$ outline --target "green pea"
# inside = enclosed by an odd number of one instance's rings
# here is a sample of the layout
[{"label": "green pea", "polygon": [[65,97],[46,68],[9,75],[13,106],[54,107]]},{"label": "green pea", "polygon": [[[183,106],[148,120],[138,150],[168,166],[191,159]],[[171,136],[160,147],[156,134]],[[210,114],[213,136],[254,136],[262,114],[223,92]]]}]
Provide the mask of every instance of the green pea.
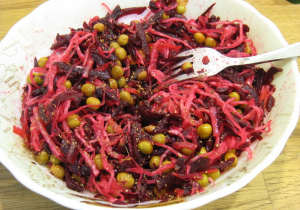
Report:
[{"label": "green pea", "polygon": [[206,123],[201,125],[197,128],[197,133],[200,138],[205,139],[209,138],[211,136],[212,132],[212,126],[210,124]]}]

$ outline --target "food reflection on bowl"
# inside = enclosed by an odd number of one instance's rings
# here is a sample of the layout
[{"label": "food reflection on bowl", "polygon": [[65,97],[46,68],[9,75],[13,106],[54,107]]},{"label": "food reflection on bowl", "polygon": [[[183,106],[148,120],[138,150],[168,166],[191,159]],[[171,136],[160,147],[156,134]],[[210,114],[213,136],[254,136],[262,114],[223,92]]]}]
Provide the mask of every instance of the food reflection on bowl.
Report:
[{"label": "food reflection on bowl", "polygon": [[[225,173],[214,188],[208,188],[205,194],[197,195],[187,198],[192,208],[206,203],[236,190],[247,183],[258,173],[275,159],[283,147],[286,140],[293,129],[298,117],[297,109],[293,111],[291,116],[276,117],[277,113],[282,112],[290,106],[297,107],[299,103],[295,97],[283,98],[287,95],[281,94],[282,91],[290,91],[290,96],[295,94],[298,90],[296,78],[298,80],[296,63],[289,61],[276,62],[276,66],[289,70],[283,72],[280,76],[276,76],[274,82],[276,85],[277,90],[274,96],[276,100],[276,104],[271,113],[269,113],[266,119],[271,119],[273,123],[272,128],[279,124],[284,127],[277,129],[272,129],[271,133],[263,139],[264,144],[259,143],[257,147],[253,150],[255,159],[249,161],[245,161],[245,156],[240,158],[239,165]],[[19,150],[8,160],[5,155],[1,160],[13,173],[21,170],[26,176],[20,180],[23,184],[25,182],[31,183],[29,177],[34,177],[33,180],[37,181],[33,190],[65,206],[72,207],[80,198],[73,197],[74,193],[65,188],[63,183],[57,182],[44,167],[32,166],[31,161],[33,156],[27,152],[25,157],[20,157],[18,154],[23,153],[23,147],[12,140],[11,142],[5,142],[5,148],[16,148]],[[286,44],[279,32],[272,24],[259,15],[250,7],[245,7],[246,3],[236,2],[237,8],[232,8],[219,1],[212,12],[223,19],[252,19],[251,23],[245,22],[251,27],[250,36],[258,46],[258,52],[269,51],[282,46]],[[27,33],[22,35],[19,39],[21,44],[23,43],[27,46],[32,46],[31,51],[18,55],[22,58],[16,59],[20,62],[19,66],[24,66],[27,74],[32,67],[34,55],[38,57],[49,55],[44,50],[49,48],[53,41],[55,34],[48,31],[29,30],[23,26]],[[66,25],[54,29],[50,23],[51,31],[62,33],[68,33],[67,27],[80,27],[82,22],[90,19],[91,12],[80,17],[71,18],[73,22],[66,23]],[[192,17],[199,16],[199,11],[193,11],[193,6],[198,6],[204,10],[209,6],[204,3],[190,1],[187,7],[187,14]],[[49,189],[42,189],[41,186],[46,183],[56,183],[57,187],[46,187]],[[33,17],[28,21],[37,28],[38,28],[41,20],[35,22]],[[264,34],[260,34],[260,29],[265,27],[269,30],[268,37]],[[59,198],[66,196],[74,202],[62,202]],[[105,16],[98,12],[102,9],[99,5],[95,9],[94,13],[100,16]],[[63,189],[73,195],[64,193],[52,194],[59,191],[56,189]],[[14,98],[7,100],[15,100],[20,99],[20,93],[15,92]],[[231,179],[226,179],[231,173],[235,173],[235,180]],[[40,179],[45,174],[49,174],[49,180]],[[132,6],[127,1],[125,6],[123,1],[123,5],[120,3],[123,8]],[[36,41],[41,44],[38,50],[36,45],[31,44]],[[269,37],[272,31],[275,35],[271,42]],[[27,172],[26,167],[33,167],[32,172]],[[1,44],[10,39],[8,35]],[[20,68],[20,73],[25,77],[25,73]],[[78,202],[76,208],[80,205],[85,205]],[[112,9],[115,5],[107,5]],[[246,170],[238,170],[246,166]],[[44,31],[46,36],[40,36]],[[229,183],[232,184],[228,187],[224,186]],[[179,209],[181,204],[175,204]],[[45,9],[44,5],[38,9]],[[288,81],[288,85],[284,85],[285,81]],[[52,3],[48,2],[49,9]],[[13,162],[9,167],[7,163]],[[4,135],[12,136],[12,133]],[[39,36],[34,33],[38,31]],[[1,148],[4,143],[1,141]],[[26,40],[22,37],[26,35]],[[286,121],[286,125],[281,124]],[[256,24],[252,24],[257,20]],[[39,27],[43,28],[43,24]],[[20,107],[15,108],[20,110]],[[20,158],[23,158],[21,163]],[[276,44],[274,46],[274,39]],[[85,208],[83,206],[78,208]],[[285,111],[290,112],[290,110]]]}]

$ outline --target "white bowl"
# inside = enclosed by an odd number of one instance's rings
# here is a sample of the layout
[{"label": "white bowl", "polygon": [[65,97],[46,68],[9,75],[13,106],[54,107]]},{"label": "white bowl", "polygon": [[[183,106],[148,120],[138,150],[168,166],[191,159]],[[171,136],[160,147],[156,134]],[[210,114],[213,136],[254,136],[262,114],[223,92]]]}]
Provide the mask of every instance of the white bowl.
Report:
[{"label": "white bowl", "polygon": [[[25,82],[25,76],[33,66],[33,57],[47,56],[50,52],[49,48],[53,42],[57,33],[69,33],[69,27],[78,28],[82,26],[83,21],[87,21],[95,15],[102,17],[107,12],[99,0],[90,0],[86,1],[80,0],[52,0],[43,4],[16,24],[9,32],[0,44],[0,94],[1,98],[0,103],[1,109],[0,114],[1,118],[0,131],[0,160],[22,184],[31,190],[44,196],[64,206],[74,209],[111,209],[104,205],[91,205],[92,201],[83,196],[91,196],[87,193],[79,194],[66,188],[65,183],[53,177],[45,167],[33,164],[32,155],[23,147],[21,138],[12,132],[12,125],[19,125],[22,89],[19,87]],[[297,124],[299,113],[299,105],[300,83],[297,65],[295,58],[274,63],[276,67],[284,68],[283,72],[276,75],[273,82],[276,86],[277,91],[274,95],[276,103],[271,112],[267,114],[266,120],[272,120],[272,131],[265,136],[263,141],[253,144],[253,159],[247,161],[246,154],[242,154],[238,166],[225,172],[214,187],[208,187],[204,193],[185,198],[184,202],[155,207],[155,209],[193,209],[230,194],[238,190],[247,184],[258,174],[275,160],[282,150],[287,140]],[[250,36],[256,45],[258,53],[274,50],[287,45],[287,43],[276,26],[247,3],[240,0],[215,0],[216,4],[213,10],[213,14],[220,16],[222,20],[231,20],[240,19],[250,26]],[[213,1],[201,0],[189,0],[187,7],[188,17],[196,18],[211,5]],[[105,2],[111,9],[118,4],[123,8],[127,7],[148,5],[148,0],[115,0]],[[141,18],[141,16],[133,15],[129,18]],[[123,20],[128,21],[128,18]]]}]

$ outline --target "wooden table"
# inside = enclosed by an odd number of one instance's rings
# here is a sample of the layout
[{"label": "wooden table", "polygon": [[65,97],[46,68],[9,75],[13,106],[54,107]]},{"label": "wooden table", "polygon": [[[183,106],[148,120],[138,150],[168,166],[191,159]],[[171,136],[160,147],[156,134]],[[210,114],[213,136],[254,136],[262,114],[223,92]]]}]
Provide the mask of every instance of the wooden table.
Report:
[{"label": "wooden table", "polygon": [[[233,194],[197,209],[197,210],[214,209],[300,209],[300,128],[300,122],[289,139],[282,153],[275,162],[262,172],[252,181],[245,187]],[[0,164],[0,209],[49,209],[56,210],[65,208],[29,190],[19,183],[4,166]],[[246,0],[260,11],[264,15],[270,19],[278,26],[286,40],[290,43],[300,42],[300,4],[296,5],[290,3],[284,0]],[[0,0],[0,41],[4,37],[8,30],[19,20],[28,14],[39,5],[46,1],[44,0]],[[298,58],[298,66],[300,70],[300,61]]]}]

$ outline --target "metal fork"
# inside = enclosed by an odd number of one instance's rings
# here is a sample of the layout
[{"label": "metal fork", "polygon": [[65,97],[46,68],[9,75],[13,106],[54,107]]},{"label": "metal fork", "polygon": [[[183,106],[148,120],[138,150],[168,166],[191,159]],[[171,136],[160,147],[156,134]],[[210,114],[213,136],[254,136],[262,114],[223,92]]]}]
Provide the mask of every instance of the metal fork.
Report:
[{"label": "metal fork", "polygon": [[[175,57],[189,57],[171,67],[171,74],[168,75],[168,78],[174,76],[173,80],[174,79],[178,80],[178,81],[195,78],[199,78],[207,76],[211,76],[216,74],[228,67],[239,66],[253,64],[258,64],[263,63],[280,60],[288,58],[299,57],[300,55],[300,42],[266,53],[255,56],[242,58],[234,58],[228,57],[211,48],[198,48],[182,52]],[[176,75],[184,71],[180,69],[182,68],[178,69],[184,62],[189,62],[193,63],[193,68],[194,72],[181,74],[177,76]]]}]

